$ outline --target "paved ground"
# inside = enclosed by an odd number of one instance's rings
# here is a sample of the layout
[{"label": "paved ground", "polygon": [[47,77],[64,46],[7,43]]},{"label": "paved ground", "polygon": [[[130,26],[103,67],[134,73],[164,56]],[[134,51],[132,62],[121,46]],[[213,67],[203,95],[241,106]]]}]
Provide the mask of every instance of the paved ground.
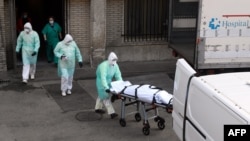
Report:
[{"label": "paved ground", "polygon": [[[159,130],[156,122],[152,119],[149,120],[150,126],[150,134],[146,137],[142,132],[142,121],[136,122],[133,115],[126,116],[126,127],[122,127],[119,123],[121,108],[121,101],[119,100],[113,103],[116,111],[119,115],[119,117],[115,119],[111,119],[107,114],[101,116],[94,113],[94,104],[92,108],[82,110],[73,110],[64,112],[44,86],[52,84],[60,84],[60,80],[56,74],[56,67],[51,64],[41,63],[37,65],[37,72],[36,79],[25,86],[21,85],[21,66],[18,66],[17,70],[0,74],[0,141],[84,141],[114,141],[118,140],[123,141],[134,140],[141,141],[160,140],[179,141],[172,129],[172,116],[163,109],[159,108],[160,117],[161,115],[166,121],[164,130]],[[171,93],[173,89],[173,80],[175,68],[175,60],[168,60],[170,61],[144,62],[129,62],[119,63],[125,80],[127,80],[133,83],[147,83],[161,87]],[[91,97],[94,103],[97,96],[95,86],[95,69],[90,67],[86,63],[83,68],[77,68],[74,81],[85,91],[87,95]],[[126,113],[132,112],[135,108],[133,105],[126,108]],[[148,116],[154,116],[153,112],[148,112]],[[77,101],[71,101],[72,104]]]}]

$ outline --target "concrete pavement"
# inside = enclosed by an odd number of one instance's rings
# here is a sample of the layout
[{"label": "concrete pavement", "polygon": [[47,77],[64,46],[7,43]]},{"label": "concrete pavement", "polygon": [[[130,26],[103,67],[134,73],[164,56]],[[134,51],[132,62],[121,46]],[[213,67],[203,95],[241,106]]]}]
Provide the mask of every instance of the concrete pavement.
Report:
[{"label": "concrete pavement", "polygon": [[[17,70],[5,73],[1,73],[0,92],[0,141],[84,141],[114,141],[118,140],[123,141],[132,140],[145,141],[156,140],[161,141],[165,140],[174,141],[179,141],[172,129],[172,116],[163,109],[159,108],[160,117],[161,115],[166,121],[164,130],[159,130],[156,122],[152,119],[149,120],[150,126],[150,134],[146,137],[142,132],[142,121],[136,122],[133,115],[126,116],[126,127],[121,127],[119,121],[121,109],[120,108],[121,101],[119,99],[112,104],[119,115],[117,119],[112,119],[106,114],[99,118],[99,115],[93,114],[94,108],[64,112],[44,87],[44,85],[53,84],[59,84],[61,79],[57,77],[56,71],[57,73],[56,67],[51,64],[41,63],[37,66],[36,80],[30,81],[26,87],[21,84],[21,66],[18,66]],[[175,69],[175,60],[166,60],[168,61],[146,62],[124,62],[119,63],[124,79],[134,83],[132,84],[147,83],[161,87],[171,93],[173,90],[173,76]],[[90,67],[86,63],[83,68],[77,68],[75,74],[74,81],[92,97],[94,102],[97,96],[95,85],[95,69]],[[81,121],[75,117],[80,114],[89,116],[89,119]],[[126,108],[127,112],[135,110],[133,106]],[[153,112],[148,112],[148,116],[153,115]]]}]

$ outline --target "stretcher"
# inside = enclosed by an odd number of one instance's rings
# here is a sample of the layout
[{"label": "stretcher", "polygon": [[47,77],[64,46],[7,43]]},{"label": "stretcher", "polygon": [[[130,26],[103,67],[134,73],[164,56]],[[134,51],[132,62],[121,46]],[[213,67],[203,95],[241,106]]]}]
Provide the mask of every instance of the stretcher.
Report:
[{"label": "stretcher", "polygon": [[[127,114],[128,115],[135,114],[135,119],[137,122],[141,121],[141,113],[143,116],[143,126],[142,131],[145,135],[149,135],[150,133],[150,126],[148,120],[150,119],[154,119],[154,121],[158,123],[157,124],[159,129],[162,130],[165,128],[165,119],[159,116],[158,108],[160,107],[165,109],[168,113],[172,113],[172,106],[173,96],[166,91],[158,87],[152,85],[146,84],[133,84],[133,85],[128,81],[115,81],[111,83],[111,94],[115,95],[118,99],[121,99],[121,117],[119,122],[122,127],[126,127],[125,115],[126,117],[125,111],[126,107],[132,105],[136,105],[136,110]],[[150,117],[146,113],[152,110],[154,110],[154,115]]]}]

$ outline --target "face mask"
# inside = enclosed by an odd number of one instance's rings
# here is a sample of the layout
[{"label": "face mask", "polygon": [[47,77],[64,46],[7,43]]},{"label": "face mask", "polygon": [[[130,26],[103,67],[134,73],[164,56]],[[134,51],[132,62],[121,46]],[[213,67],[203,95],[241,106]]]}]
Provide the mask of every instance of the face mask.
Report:
[{"label": "face mask", "polygon": [[23,18],[27,18],[27,15],[23,15]]},{"label": "face mask", "polygon": [[50,24],[53,24],[55,22],[53,21],[49,21]]},{"label": "face mask", "polygon": [[117,63],[117,59],[112,59],[114,60],[109,60],[109,64],[112,66],[113,66]]},{"label": "face mask", "polygon": [[116,63],[116,61],[112,61],[112,65],[113,67]]},{"label": "face mask", "polygon": [[69,46],[71,42],[70,40],[69,42],[65,43],[65,45]]},{"label": "face mask", "polygon": [[26,28],[23,30],[27,33],[31,32],[29,31],[31,30]]}]

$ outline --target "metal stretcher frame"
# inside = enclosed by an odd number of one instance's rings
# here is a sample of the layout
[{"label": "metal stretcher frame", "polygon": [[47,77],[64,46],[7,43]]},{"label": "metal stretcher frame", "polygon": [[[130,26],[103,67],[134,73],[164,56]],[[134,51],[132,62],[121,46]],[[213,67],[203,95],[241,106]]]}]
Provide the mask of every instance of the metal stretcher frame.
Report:
[{"label": "metal stretcher frame", "polygon": [[[117,94],[115,93],[110,93],[118,96],[118,99],[121,99],[121,117],[119,121],[120,125],[123,127],[127,126],[126,125],[125,117],[126,115],[125,111],[126,107],[132,105],[136,104],[136,111],[126,114],[128,115],[135,114],[135,119],[137,122],[141,121],[141,117],[140,110],[141,110],[144,119],[143,120],[143,126],[142,131],[144,135],[149,135],[150,133],[150,126],[148,120],[150,119],[154,119],[155,122],[157,122],[158,127],[161,131],[162,130],[165,128],[165,119],[159,116],[158,107],[161,107],[165,109],[168,113],[172,113],[172,105],[168,104],[161,104],[154,102],[150,103],[146,103],[140,100],[134,96],[129,95],[122,93]],[[150,117],[148,117],[147,112],[153,110],[154,110],[154,116]],[[150,106],[150,108],[145,108],[148,106]]]}]

